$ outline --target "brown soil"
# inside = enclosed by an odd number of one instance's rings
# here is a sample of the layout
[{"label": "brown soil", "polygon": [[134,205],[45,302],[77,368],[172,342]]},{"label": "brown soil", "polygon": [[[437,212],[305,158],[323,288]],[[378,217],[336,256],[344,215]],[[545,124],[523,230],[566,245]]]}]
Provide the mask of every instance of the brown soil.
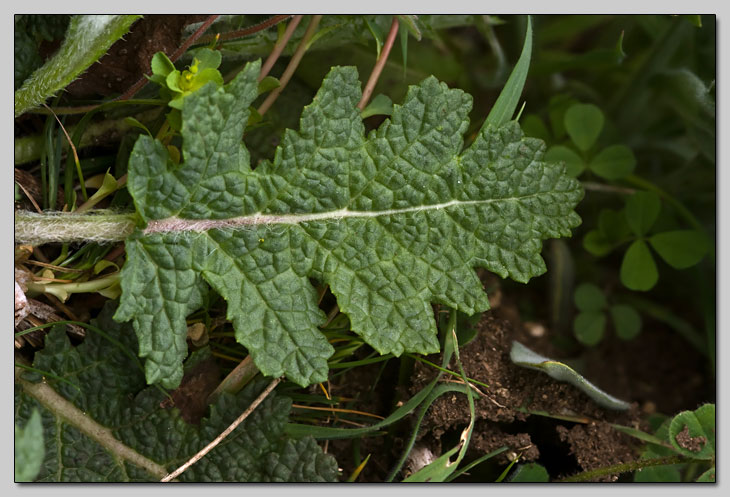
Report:
[{"label": "brown soil", "polygon": [[[561,357],[561,351],[554,346],[550,330],[542,326],[520,322],[515,306],[497,302],[498,306],[481,317],[476,338],[459,349],[466,375],[490,386],[481,389],[486,396],[475,400],[476,422],[466,459],[470,461],[503,446],[509,447],[492,460],[499,469],[493,474],[486,470],[462,477],[460,481],[493,481],[512,459],[519,457],[520,462],[535,461],[546,466],[551,477],[556,478],[637,459],[641,442],[610,427],[614,423],[649,430],[641,420],[643,415],[657,411],[670,415],[682,409],[690,409],[712,397],[712,387],[698,388],[704,361],[684,340],[669,330],[648,323],[641,337],[627,343],[608,336],[600,347],[586,351],[581,358]],[[456,445],[462,431],[469,423],[468,401],[462,393],[448,393],[437,399],[429,409],[421,425],[411,457],[396,481]],[[605,410],[575,387],[555,380],[540,372],[515,366],[508,357],[513,339],[541,354],[559,360],[567,361],[601,389],[632,404],[628,411]],[[374,454],[357,481],[383,481],[401,455],[415,416],[402,425],[391,430],[388,437],[369,437],[358,440],[361,457]],[[395,399],[406,400],[424,387],[436,374],[434,367],[416,361],[407,393],[394,390],[398,371],[383,372],[375,390],[369,397],[360,397],[359,408],[384,415],[391,413]],[[343,396],[358,397],[357,392],[369,392],[380,367],[357,368],[357,374],[338,381]],[[327,449],[336,456],[346,476],[354,470],[352,440],[331,441]],[[620,475],[610,475],[600,481],[616,481]],[[440,364],[440,356],[430,356],[429,361]],[[449,369],[457,371],[458,367],[453,359]],[[441,381],[454,379],[445,374]]]},{"label": "brown soil", "polygon": [[82,98],[100,95],[105,96],[124,92],[146,74],[150,72],[150,61],[156,52],[161,51],[170,56],[180,46],[182,28],[188,24],[204,20],[208,16],[202,15],[146,15],[141,19],[135,22],[126,36],[112,45],[109,51],[98,63],[93,65],[81,77],[66,88],[67,92],[76,97]]}]

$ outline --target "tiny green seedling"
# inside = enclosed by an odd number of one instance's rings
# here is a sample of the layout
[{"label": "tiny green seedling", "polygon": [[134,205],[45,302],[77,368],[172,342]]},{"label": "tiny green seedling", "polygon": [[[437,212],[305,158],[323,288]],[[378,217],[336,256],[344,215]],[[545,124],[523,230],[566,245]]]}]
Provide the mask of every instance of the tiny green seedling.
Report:
[{"label": "tiny green seedling", "polygon": [[636,165],[636,159],[632,151],[624,145],[618,144],[611,145],[602,149],[596,153],[591,154],[604,127],[605,119],[604,115],[600,108],[592,104],[574,103],[565,110],[562,124],[563,128],[572,142],[568,145],[559,144],[553,146],[547,151],[546,156],[549,160],[565,162],[569,174],[578,177],[585,171],[590,171],[601,178],[612,181],[624,178],[633,172]]},{"label": "tiny green seedling", "polygon": [[698,264],[709,251],[709,243],[705,235],[696,230],[673,230],[649,234],[656,224],[662,208],[661,198],[654,191],[639,191],[627,197],[625,207],[620,211],[605,209],[599,215],[598,228],[588,232],[584,238],[583,245],[586,250],[599,257],[606,255],[618,246],[631,242],[624,255],[620,270],[620,280],[630,290],[646,291],[652,289],[659,279],[659,272],[650,247],[669,265],[676,269],[685,269]]},{"label": "tiny green seedling", "polygon": [[637,311],[631,306],[619,303],[610,305],[601,289],[592,283],[582,283],[576,290],[574,294],[574,302],[579,311],[574,320],[573,328],[576,338],[585,345],[592,346],[598,344],[604,336],[607,319],[606,310],[611,317],[617,336],[625,340],[631,340],[639,334],[642,324],[641,317]]}]

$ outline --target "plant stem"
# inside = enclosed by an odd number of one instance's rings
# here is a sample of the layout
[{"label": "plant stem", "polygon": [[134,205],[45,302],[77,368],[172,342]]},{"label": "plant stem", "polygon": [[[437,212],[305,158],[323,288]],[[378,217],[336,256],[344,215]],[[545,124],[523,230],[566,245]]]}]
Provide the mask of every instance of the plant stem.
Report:
[{"label": "plant stem", "polygon": [[[290,13],[285,15],[277,15],[260,23],[250,27],[235,31],[221,34],[218,39],[220,42],[252,35],[258,32],[269,28],[293,16]],[[216,37],[209,35],[200,39],[198,43],[205,44],[212,42]]]},{"label": "plant stem", "polygon": [[359,110],[363,110],[367,104],[372,94],[381,74],[398,33],[399,22],[397,16],[393,16],[393,20],[381,53],[367,82],[360,101],[357,106]]},{"label": "plant stem", "polygon": [[78,283],[48,283],[48,284],[33,282],[28,282],[28,290],[33,292],[44,293],[48,293],[55,296],[64,302],[70,293],[91,293],[106,289],[119,281],[119,273],[114,273],[104,277]]},{"label": "plant stem", "polygon": [[15,211],[15,243],[21,244],[40,245],[47,243],[85,242],[91,241],[100,243],[122,241],[134,231],[136,220],[136,214],[132,213],[121,214],[103,210],[97,210],[89,214],[76,215],[71,213],[48,213],[38,214],[27,211]]},{"label": "plant stem", "polygon": [[641,459],[627,463],[623,463],[584,472],[556,481],[561,483],[566,482],[583,482],[590,481],[597,477],[640,470],[644,468],[655,466],[676,464],[688,462],[687,458],[679,455],[653,459]]},{"label": "plant stem", "polygon": [[278,40],[270,54],[263,65],[257,81],[263,80],[268,74],[285,47],[304,15],[295,15],[287,27],[286,30],[281,39]]},{"label": "plant stem", "polygon": [[581,184],[585,190],[597,191],[609,193],[624,194],[629,195],[634,193],[638,190],[631,188],[623,187],[600,183],[594,182],[583,181]]},{"label": "plant stem", "polygon": [[193,464],[202,458],[216,446],[247,418],[281,381],[281,377],[273,380],[266,388],[252,403],[236,420],[210,443],[181,466],[173,472],[163,477],[161,482],[167,482],[178,476]]},{"label": "plant stem", "polygon": [[315,15],[310,22],[305,33],[289,63],[280,79],[280,86],[271,92],[262,104],[257,111],[262,116],[271,106],[285,87],[298,66],[301,59],[306,51],[308,43],[311,38],[314,34],[323,15]]},{"label": "plant stem", "polygon": [[207,404],[213,404],[223,392],[231,393],[235,393],[241,390],[259,371],[253,361],[252,357],[248,355],[233,369],[208,397]]}]

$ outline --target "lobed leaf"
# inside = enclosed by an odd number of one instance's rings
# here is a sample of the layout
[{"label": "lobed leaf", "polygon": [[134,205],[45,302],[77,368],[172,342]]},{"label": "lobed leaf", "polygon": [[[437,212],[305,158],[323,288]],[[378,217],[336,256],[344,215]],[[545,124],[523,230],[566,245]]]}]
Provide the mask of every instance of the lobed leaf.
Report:
[{"label": "lobed leaf", "polygon": [[302,386],[325,380],[328,372],[327,360],[334,351],[317,327],[325,321],[310,278],[328,284],[342,312],[348,315],[353,329],[381,354],[432,353],[439,349],[431,303],[441,303],[468,314],[486,310],[490,306],[473,268],[481,267],[523,283],[546,270],[540,252],[543,238],[567,236],[580,221],[573,209],[584,193],[577,181],[565,175],[563,166],[543,162],[544,143],[524,136],[516,122],[497,127],[485,124],[470,147],[463,149],[472,97],[431,77],[410,89],[402,105],[394,105],[391,117],[366,137],[357,104],[362,94],[355,67],[333,67],[313,101],[302,113],[299,132],[287,129],[273,159],[251,170],[248,152],[240,141],[256,91],[259,62],[251,63],[224,89],[208,85],[186,99],[182,112],[183,164],[172,163],[164,146],[149,137],[140,136],[130,157],[128,186],[144,225],[126,241],[128,258],[121,276],[123,295],[116,319],[133,320],[149,380],[174,388],[180,381],[185,353],[185,316],[200,305],[200,283],[205,281],[226,299],[238,342],[247,347],[257,367],[267,376],[285,375]]}]

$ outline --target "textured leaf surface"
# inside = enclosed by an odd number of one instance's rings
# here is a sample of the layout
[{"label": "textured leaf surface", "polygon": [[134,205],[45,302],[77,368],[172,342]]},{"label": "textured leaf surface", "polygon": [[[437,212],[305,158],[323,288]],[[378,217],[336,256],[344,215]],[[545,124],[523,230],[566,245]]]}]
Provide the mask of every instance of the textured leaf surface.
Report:
[{"label": "textured leaf surface", "polygon": [[[84,427],[79,418],[90,418],[110,432],[110,437],[168,471],[174,470],[218,435],[249,406],[266,384],[265,380],[250,385],[237,395],[223,394],[198,426],[186,424],[176,408],[162,409],[159,404],[166,397],[156,388],[145,388],[144,373],[129,357],[136,344],[130,325],[116,324],[111,317],[114,309],[108,306],[94,324],[106,332],[108,339],[90,331],[82,345],[72,347],[62,326],[56,327],[46,338],[45,348],[37,354],[33,366],[66,380],[61,382],[49,374],[45,380],[54,391],[73,403],[74,408],[61,411],[42,403],[21,383],[16,383],[15,400],[16,423],[25,424],[35,409],[41,410],[45,456],[37,481],[149,481],[161,478],[134,462]],[[290,399],[272,392],[227,439],[181,475],[179,479],[185,481],[333,481],[337,479],[337,465],[333,458],[323,453],[312,438],[287,439],[283,432],[290,410]],[[25,381],[40,380],[36,373],[25,373]]]},{"label": "textured leaf surface", "polygon": [[174,388],[182,377],[181,362],[185,355],[185,316],[198,305],[199,283],[204,279],[228,301],[228,318],[233,321],[237,340],[248,348],[258,368],[267,376],[283,375],[304,386],[327,378],[327,359],[334,351],[317,328],[324,321],[310,277],[328,284],[355,331],[380,353],[435,353],[439,348],[431,303],[442,303],[469,314],[488,309],[488,300],[473,269],[478,266],[521,282],[546,271],[540,252],[543,238],[568,236],[580,221],[573,209],[583,194],[578,182],[565,175],[563,166],[543,162],[544,143],[524,136],[515,122],[496,128],[485,125],[471,145],[462,152],[472,97],[431,77],[410,89],[403,104],[394,106],[392,117],[366,137],[357,104],[362,94],[355,68],[333,67],[313,101],[302,113],[299,132],[287,130],[273,160],[250,170],[248,153],[240,141],[256,91],[259,62],[251,63],[224,89],[208,85],[185,100],[182,131],[184,164],[173,165],[163,145],[144,135],[137,141],[129,163],[129,188],[146,226],[127,239],[128,259],[122,274],[123,301],[115,318],[134,321],[149,380]]}]

